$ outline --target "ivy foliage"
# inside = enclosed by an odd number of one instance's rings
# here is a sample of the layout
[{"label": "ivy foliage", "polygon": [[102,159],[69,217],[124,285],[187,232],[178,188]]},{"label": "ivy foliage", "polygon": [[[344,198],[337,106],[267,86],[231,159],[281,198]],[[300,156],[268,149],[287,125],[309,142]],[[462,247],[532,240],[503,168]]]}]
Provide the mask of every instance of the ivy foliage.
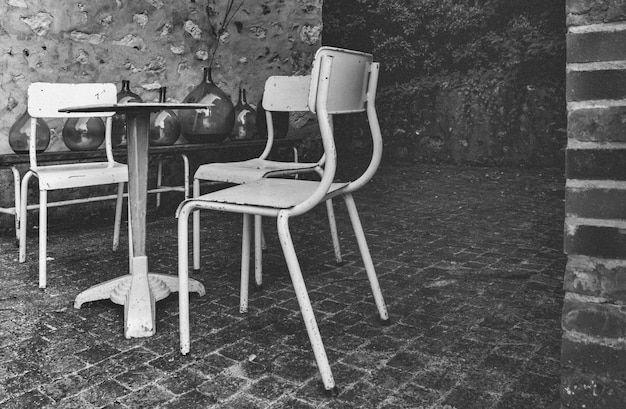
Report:
[{"label": "ivy foliage", "polygon": [[[324,28],[322,41],[324,45],[353,49],[372,53],[381,64],[377,104],[387,144],[402,143],[416,144],[420,141],[407,142],[405,138],[421,139],[425,130],[439,138],[447,151],[459,150],[459,138],[446,133],[450,130],[449,120],[434,111],[441,95],[463,95],[465,131],[472,132],[472,123],[486,117],[474,118],[477,105],[493,122],[489,141],[485,146],[498,146],[489,155],[505,162],[511,158],[521,138],[531,138],[526,143],[543,152],[530,154],[548,157],[553,153],[558,155],[560,140],[555,136],[537,138],[522,131],[522,118],[528,117],[528,100],[542,94],[542,105],[535,110],[547,116],[544,134],[557,135],[565,122],[565,0],[325,0],[323,6]],[[463,139],[473,140],[471,135],[464,135]]]},{"label": "ivy foliage", "polygon": [[325,0],[323,44],[372,52],[377,60],[383,62],[384,74],[381,78],[381,85],[404,83],[426,78],[442,86],[451,81],[460,82],[460,77],[479,76],[487,71],[498,74],[504,80],[515,82],[518,86],[552,84],[556,81],[563,81],[565,17],[565,0]]}]

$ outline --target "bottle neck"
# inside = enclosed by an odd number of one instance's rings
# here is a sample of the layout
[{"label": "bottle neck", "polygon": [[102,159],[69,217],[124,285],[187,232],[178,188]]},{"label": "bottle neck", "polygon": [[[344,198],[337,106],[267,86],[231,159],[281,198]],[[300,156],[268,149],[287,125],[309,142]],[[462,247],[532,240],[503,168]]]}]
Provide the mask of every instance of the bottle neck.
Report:
[{"label": "bottle neck", "polygon": [[165,103],[166,101],[166,87],[161,87],[160,89],[159,98],[159,102],[161,103]]},{"label": "bottle neck", "polygon": [[129,84],[129,80],[122,80],[122,91],[130,92]]},{"label": "bottle neck", "polygon": [[205,67],[204,70],[204,79],[205,83],[213,83],[212,78],[212,72],[210,67]]}]

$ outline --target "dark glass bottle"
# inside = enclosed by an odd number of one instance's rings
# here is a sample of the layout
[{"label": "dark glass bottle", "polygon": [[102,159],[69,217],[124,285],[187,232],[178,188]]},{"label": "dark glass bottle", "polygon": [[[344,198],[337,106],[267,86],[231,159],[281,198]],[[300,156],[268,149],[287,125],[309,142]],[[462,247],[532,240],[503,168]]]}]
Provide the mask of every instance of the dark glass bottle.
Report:
[{"label": "dark glass bottle", "polygon": [[[179,137],[181,130],[180,120],[174,111],[170,109],[165,109],[151,115],[151,120],[149,134],[149,144],[155,146],[162,146],[171,145],[175,143]],[[166,87],[161,87],[160,90],[159,103],[166,103]]]},{"label": "dark glass bottle", "polygon": [[234,108],[230,97],[221,90],[212,80],[210,68],[205,67],[203,80],[199,85],[195,87],[183,101],[185,103],[206,103],[208,109],[198,109],[194,110],[190,109],[179,110],[178,114],[181,124],[182,134],[190,143],[216,143],[221,142],[231,135],[235,119]]},{"label": "dark glass bottle", "polygon": [[[289,112],[272,112],[272,120],[274,128],[274,139],[280,139],[285,138],[288,132],[289,126]],[[267,139],[268,131],[267,127],[266,112],[262,105],[262,97],[257,106],[256,112],[257,114],[257,134],[262,139]]]},{"label": "dark glass bottle", "polygon": [[[29,153],[29,138],[31,131],[31,117],[26,110],[12,126],[9,132],[9,144],[12,150],[16,153]],[[48,147],[50,140],[50,131],[46,122],[41,118],[37,118],[36,125],[36,152],[43,152]]]},{"label": "dark glass bottle", "polygon": [[63,140],[65,144],[70,150],[79,151],[95,150],[101,145],[105,138],[105,126],[103,120],[98,117],[74,117],[67,120],[64,125],[62,132]]},{"label": "dark glass bottle", "polygon": [[[126,144],[126,119],[124,114],[115,114],[112,119],[112,123],[111,142],[113,147],[115,147]],[[122,80],[122,86],[117,95],[117,103],[143,102],[141,98],[130,90],[130,84],[129,80]]]},{"label": "dark glass bottle", "polygon": [[256,111],[248,104],[246,96],[246,90],[240,87],[239,92],[239,98],[237,103],[234,108],[235,112],[235,124],[233,128],[232,137],[233,140],[244,140],[253,139],[257,135],[256,118]]}]

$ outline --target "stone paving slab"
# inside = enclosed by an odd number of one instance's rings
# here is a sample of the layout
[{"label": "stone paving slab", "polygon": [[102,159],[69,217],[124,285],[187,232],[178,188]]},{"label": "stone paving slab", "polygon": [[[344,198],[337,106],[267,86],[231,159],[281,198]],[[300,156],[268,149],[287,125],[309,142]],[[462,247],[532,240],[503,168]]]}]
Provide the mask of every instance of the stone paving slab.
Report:
[{"label": "stone paving slab", "polygon": [[[122,329],[123,308],[108,301],[92,302],[74,310],[73,299],[83,289],[127,271],[127,254],[110,252],[112,221],[108,219],[94,226],[81,222],[50,226],[48,289],[37,289],[36,233],[29,234],[28,263],[17,264],[17,250],[10,232],[0,238],[0,408],[345,408],[512,409],[545,408],[558,399],[562,278],[565,262],[562,248],[564,180],[560,171],[550,171],[409,164],[383,167],[371,183],[356,198],[393,324],[381,326],[343,205],[335,204],[346,265],[336,267],[323,207],[292,222],[293,236],[320,328],[340,392],[334,399],[325,396],[276,236],[274,224],[267,220],[264,287],[251,292],[249,313],[238,313],[240,216],[204,214],[202,270],[193,276],[204,283],[208,293],[202,297],[191,295],[191,354],[182,357],[178,351],[178,300],[175,294],[157,303],[157,334],[149,338],[125,340]],[[148,248],[151,272],[176,273],[176,223],[172,214],[152,216],[148,226]]]}]

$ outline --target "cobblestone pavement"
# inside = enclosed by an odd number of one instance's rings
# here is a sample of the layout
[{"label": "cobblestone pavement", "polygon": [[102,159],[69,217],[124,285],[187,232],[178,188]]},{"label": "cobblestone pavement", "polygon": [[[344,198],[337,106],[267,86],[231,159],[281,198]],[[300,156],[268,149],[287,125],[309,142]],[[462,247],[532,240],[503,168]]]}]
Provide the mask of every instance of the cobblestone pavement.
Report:
[{"label": "cobblestone pavement", "polygon": [[[249,314],[238,313],[238,287],[240,216],[205,214],[203,222],[204,247],[201,272],[193,275],[207,287],[206,296],[191,295],[191,354],[182,357],[178,351],[178,301],[176,293],[157,303],[157,334],[151,338],[125,339],[122,332],[123,308],[109,301],[97,301],[74,310],[73,299],[83,288],[127,272],[127,255],[108,250],[113,228],[111,219],[88,228],[89,223],[50,227],[48,289],[37,289],[36,235],[30,231],[27,263],[19,265],[13,238],[8,231],[0,239],[0,407],[7,408],[346,408],[515,409],[544,408],[558,399],[562,279],[565,261],[562,249],[564,179],[559,171],[506,169],[408,164],[382,167],[374,180],[356,198],[393,325],[381,326],[342,203],[335,204],[346,265],[335,266],[323,208],[293,221],[293,235],[322,334],[340,392],[335,398],[325,396],[276,236],[274,223],[266,222],[265,282],[262,290],[251,292]],[[147,229],[151,272],[176,273],[176,229],[173,215],[151,215]]]}]

